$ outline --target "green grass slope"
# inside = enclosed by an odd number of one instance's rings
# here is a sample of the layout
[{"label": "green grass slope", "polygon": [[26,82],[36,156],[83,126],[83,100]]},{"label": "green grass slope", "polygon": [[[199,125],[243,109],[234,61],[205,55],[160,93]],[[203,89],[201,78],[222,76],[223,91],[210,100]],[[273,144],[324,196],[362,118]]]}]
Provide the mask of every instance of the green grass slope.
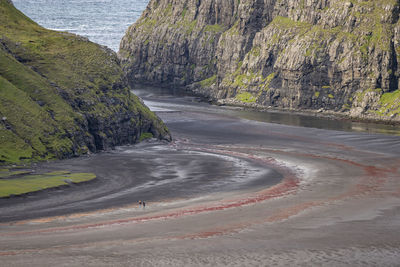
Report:
[{"label": "green grass slope", "polygon": [[24,194],[67,185],[74,184],[82,183],[90,181],[96,178],[96,175],[92,173],[71,173],[68,171],[60,171],[34,175],[28,172],[12,172],[3,169],[0,173],[0,198],[15,196]]},{"label": "green grass slope", "polygon": [[0,164],[16,163],[28,160],[45,160],[55,158],[63,158],[113,147],[117,145],[137,142],[143,133],[149,133],[158,138],[169,138],[168,130],[155,114],[142,104],[137,97],[130,93],[128,84],[121,69],[115,53],[108,49],[93,43],[82,37],[72,34],[47,30],[32,21],[6,0],[0,0]]}]

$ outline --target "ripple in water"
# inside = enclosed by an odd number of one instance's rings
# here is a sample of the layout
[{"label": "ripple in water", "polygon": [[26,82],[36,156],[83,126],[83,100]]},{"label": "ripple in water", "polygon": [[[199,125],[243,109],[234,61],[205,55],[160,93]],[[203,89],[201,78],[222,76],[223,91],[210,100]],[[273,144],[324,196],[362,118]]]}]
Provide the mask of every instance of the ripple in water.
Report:
[{"label": "ripple in water", "polygon": [[43,27],[60,31],[66,31],[87,37],[92,41],[107,46],[115,51],[118,51],[120,41],[128,27],[138,19],[148,4],[149,0],[71,0],[67,1],[63,0],[13,0],[14,5],[20,10]]}]

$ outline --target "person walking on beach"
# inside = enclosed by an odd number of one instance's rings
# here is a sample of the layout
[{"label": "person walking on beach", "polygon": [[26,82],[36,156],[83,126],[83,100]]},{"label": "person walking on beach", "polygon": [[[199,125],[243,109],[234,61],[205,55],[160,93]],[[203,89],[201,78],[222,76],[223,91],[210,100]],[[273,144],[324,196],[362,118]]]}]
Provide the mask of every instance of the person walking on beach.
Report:
[{"label": "person walking on beach", "polygon": [[140,206],[142,205],[142,201],[140,199],[138,203],[139,203],[139,207]]},{"label": "person walking on beach", "polygon": [[142,202],[143,206],[143,209],[145,209],[145,205],[146,205],[144,201]]}]

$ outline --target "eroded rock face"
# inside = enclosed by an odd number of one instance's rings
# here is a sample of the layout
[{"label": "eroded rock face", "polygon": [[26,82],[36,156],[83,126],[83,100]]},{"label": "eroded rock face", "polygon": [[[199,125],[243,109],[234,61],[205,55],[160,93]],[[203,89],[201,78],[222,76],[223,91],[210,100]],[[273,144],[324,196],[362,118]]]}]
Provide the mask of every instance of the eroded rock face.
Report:
[{"label": "eroded rock face", "polygon": [[[129,28],[121,43],[119,55],[130,80],[167,86],[182,86],[221,102],[295,109],[321,109],[347,112],[358,117],[366,116],[382,119],[395,119],[400,112],[398,60],[400,49],[399,1],[391,0],[360,1],[340,0],[249,0],[245,1],[227,0],[152,0],[141,18]],[[363,100],[370,91],[375,92],[374,102],[365,106]]]},{"label": "eroded rock face", "polygon": [[116,54],[111,50],[88,41],[87,39],[73,34],[52,31],[43,28],[25,16],[6,0],[0,0],[0,155],[0,164],[20,163],[21,161],[42,160],[71,157],[87,153],[114,148],[115,146],[134,143],[140,140],[143,135],[167,140],[171,139],[168,129],[159,118],[144,105],[139,98],[131,93],[129,85]]}]

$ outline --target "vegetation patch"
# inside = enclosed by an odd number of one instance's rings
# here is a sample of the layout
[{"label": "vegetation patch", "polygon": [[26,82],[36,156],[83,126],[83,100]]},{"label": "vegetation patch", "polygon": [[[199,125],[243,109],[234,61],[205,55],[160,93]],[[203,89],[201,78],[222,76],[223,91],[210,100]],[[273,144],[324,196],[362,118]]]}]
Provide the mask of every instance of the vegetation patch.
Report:
[{"label": "vegetation patch", "polygon": [[185,19],[186,14],[187,10],[187,9],[186,5],[183,10],[181,15],[183,20],[184,19]]},{"label": "vegetation patch", "polygon": [[262,79],[262,82],[264,82],[264,90],[268,90],[271,82],[275,77],[276,75],[276,73],[272,72],[274,73],[270,73],[266,78]]},{"label": "vegetation patch", "polygon": [[8,171],[0,171],[0,178],[5,178],[12,177],[20,175],[24,175],[32,173],[29,171],[12,171],[6,170]]},{"label": "vegetation patch", "polygon": [[217,78],[217,76],[215,75],[212,76],[204,80],[200,81],[200,85],[203,87],[208,87],[215,83]]},{"label": "vegetation patch", "polygon": [[224,35],[232,36],[236,36],[239,35],[239,20],[236,20],[234,24],[229,30],[224,33]]},{"label": "vegetation patch", "polygon": [[243,92],[241,93],[236,95],[236,99],[244,103],[255,103],[256,101],[256,99],[251,93],[247,92]]},{"label": "vegetation patch", "polygon": [[142,133],[139,139],[140,142],[144,141],[144,140],[153,138],[153,134],[148,132],[144,133]]},{"label": "vegetation patch", "polygon": [[143,19],[142,19],[138,22],[137,27],[138,28],[142,29],[143,32],[147,34],[151,33],[151,32],[155,26],[157,22],[155,19],[145,18]]},{"label": "vegetation patch", "polygon": [[71,184],[71,183],[75,184],[89,181],[95,179],[96,175],[92,173],[72,173],[64,171],[62,172],[54,172],[37,175],[25,175],[21,177],[12,178],[12,174],[7,178],[0,179],[0,197],[7,197],[25,194],[42,190],[61,186]]},{"label": "vegetation patch", "polygon": [[261,47],[259,46],[255,46],[251,49],[250,54],[255,57],[259,57],[261,53]]},{"label": "vegetation patch", "polygon": [[277,16],[276,16],[271,23],[276,26],[280,28],[286,29],[290,29],[295,28],[295,29],[302,28],[307,28],[307,29],[311,28],[311,24],[306,22],[296,21],[293,20],[287,17]]},{"label": "vegetation patch", "polygon": [[216,33],[221,32],[225,29],[224,28],[222,25],[218,24],[213,24],[215,25],[206,25],[204,29],[205,32],[211,32]]},{"label": "vegetation patch", "polygon": [[380,105],[381,107],[377,112],[378,115],[384,115],[389,116],[396,115],[400,114],[400,90],[396,90],[396,91],[388,93],[383,94],[381,98],[380,99]]},{"label": "vegetation patch", "polygon": [[191,35],[193,31],[197,24],[197,20],[193,20],[193,21],[186,25],[186,33],[187,35]]},{"label": "vegetation patch", "polygon": [[[91,42],[86,38],[65,32],[58,32],[45,29],[27,17],[7,1],[0,0],[0,143],[0,165],[7,165],[29,161],[51,160],[57,158],[65,158],[98,150],[93,140],[95,135],[108,140],[114,139],[113,132],[107,129],[102,133],[89,127],[90,123],[108,125],[108,121],[120,121],[120,116],[132,117],[130,129],[143,127],[143,123],[153,124],[160,132],[168,131],[158,117],[149,110],[130,92],[117,56],[111,50]],[[143,28],[152,30],[156,20],[142,20]]]}]

